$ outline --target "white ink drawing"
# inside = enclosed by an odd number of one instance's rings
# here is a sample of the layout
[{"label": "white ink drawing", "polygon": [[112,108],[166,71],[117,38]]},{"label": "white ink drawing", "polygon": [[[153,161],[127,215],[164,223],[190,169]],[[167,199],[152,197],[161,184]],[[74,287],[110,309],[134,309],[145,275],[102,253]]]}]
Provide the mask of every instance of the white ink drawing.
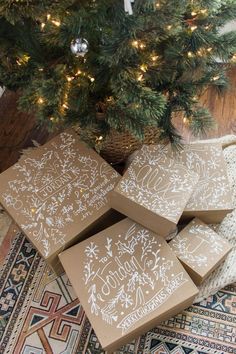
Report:
[{"label": "white ink drawing", "polygon": [[99,158],[92,157],[89,152],[84,153],[81,149],[77,141],[72,134],[66,132],[61,134],[45,148],[41,147],[37,157],[28,157],[23,159],[13,166],[14,177],[6,184],[6,188],[2,196],[4,203],[29,238],[38,245],[40,250],[44,248],[43,255],[47,257],[58,247],[66,243],[67,239],[71,239],[67,229],[73,223],[78,223],[87,219],[107,204],[107,193],[112,190],[117,180],[118,175],[114,169],[108,164]]},{"label": "white ink drawing", "polygon": [[132,200],[142,205],[153,212],[158,214],[174,222],[178,220],[186,203],[186,194],[190,194],[194,187],[198,178],[197,174],[193,173],[183,165],[168,157],[167,149],[157,145],[151,147],[144,145],[128,169],[124,180],[123,178],[117,188],[122,193]]},{"label": "white ink drawing", "polygon": [[[217,234],[206,225],[198,225],[193,221],[191,226],[188,230],[189,234],[193,235],[193,237],[184,237],[181,235],[177,235],[172,242],[171,246],[176,252],[182,260],[189,264],[193,266],[201,267],[203,266],[207,267],[210,262],[215,261],[215,256],[221,254],[223,250],[224,244],[224,240],[220,239]],[[206,249],[208,250],[207,255],[206,254]]]},{"label": "white ink drawing", "polygon": [[193,144],[189,146],[187,144],[180,154],[180,161],[186,165],[191,170],[199,174],[199,180],[186,206],[185,210],[207,210],[211,210],[223,208],[225,209],[232,208],[232,204],[231,199],[228,179],[224,165],[222,150],[221,146],[209,144]]},{"label": "white ink drawing", "polygon": [[[183,273],[175,273],[173,260],[161,257],[162,247],[165,243],[152,233],[138,225],[133,223],[126,231],[115,236],[107,236],[103,242],[96,242],[95,240],[88,242],[84,248],[83,277],[85,288],[88,294],[88,301],[91,313],[95,316],[99,316],[106,324],[116,326],[116,328],[121,330],[123,334],[138,320],[146,316],[151,307],[153,311],[160,306],[179,288],[188,280],[184,278]],[[149,301],[151,306],[145,313],[144,309]],[[127,321],[126,317],[133,313],[137,314]]]}]

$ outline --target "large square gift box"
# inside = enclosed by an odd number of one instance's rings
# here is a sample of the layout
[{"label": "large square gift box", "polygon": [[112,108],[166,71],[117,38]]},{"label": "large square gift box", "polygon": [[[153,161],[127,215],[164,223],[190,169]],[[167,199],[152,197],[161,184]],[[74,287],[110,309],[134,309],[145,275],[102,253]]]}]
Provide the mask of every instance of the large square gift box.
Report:
[{"label": "large square gift box", "polygon": [[225,163],[221,144],[217,143],[195,143],[183,145],[183,149],[173,156],[173,152],[170,156],[186,166],[190,170],[196,172],[199,176],[199,180],[184,210],[183,219],[190,219],[193,217],[197,217],[207,223],[219,223],[225,217],[227,213],[231,212],[233,208],[232,201],[232,194],[227,174],[226,161]]},{"label": "large square gift box", "polygon": [[111,206],[115,209],[162,236],[166,236],[175,229],[178,222],[198,180],[198,175],[177,160],[169,157],[166,149],[159,145],[144,145],[138,152],[134,159],[122,178],[118,183],[113,191],[109,195]]},{"label": "large square gift box", "polygon": [[155,326],[160,322],[176,314],[192,304],[194,298],[198,292],[198,290],[164,239],[140,225],[127,218],[59,254],[59,256],[64,268],[92,326],[103,348],[110,352],[114,350]]},{"label": "large square gift box", "polygon": [[43,146],[36,149],[26,156],[21,158],[20,161],[0,175],[0,201],[4,207],[40,253],[55,270],[59,272],[61,267],[57,256],[62,250],[83,239],[87,235],[106,225],[106,220],[110,214],[110,207],[108,203],[107,196],[121,176],[95,152],[80,141],[78,135],[72,129],[60,134]]},{"label": "large square gift box", "polygon": [[207,225],[199,219],[195,218],[169,243],[171,248],[183,265],[188,273],[196,284],[198,285],[207,278],[212,271],[224,260],[232,248],[231,245]]}]

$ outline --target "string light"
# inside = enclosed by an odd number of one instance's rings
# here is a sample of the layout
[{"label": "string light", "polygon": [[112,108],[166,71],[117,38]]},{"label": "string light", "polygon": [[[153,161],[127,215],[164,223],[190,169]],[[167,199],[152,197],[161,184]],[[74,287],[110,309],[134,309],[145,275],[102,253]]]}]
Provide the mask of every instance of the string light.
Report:
[{"label": "string light", "polygon": [[206,14],[207,13],[207,9],[203,9],[201,10],[200,11],[201,14]]},{"label": "string light", "polygon": [[43,104],[44,103],[44,99],[41,97],[39,97],[38,102],[37,100],[38,104]]},{"label": "string light", "polygon": [[151,58],[152,61],[154,62],[158,60],[159,56],[157,55],[152,55]]},{"label": "string light", "polygon": [[203,50],[201,49],[200,48],[197,52],[198,55],[201,56],[203,55]]},{"label": "string light", "polygon": [[51,14],[47,14],[47,20],[50,20],[51,16]]},{"label": "string light", "polygon": [[31,57],[26,54],[24,54],[24,55],[16,60],[17,65],[18,65],[20,66],[26,64],[29,60],[30,58]]},{"label": "string light", "polygon": [[187,54],[189,58],[192,58],[194,56],[192,52],[190,50]]},{"label": "string light", "polygon": [[95,78],[93,77],[88,76],[91,82],[94,82],[95,80]]},{"label": "string light", "polygon": [[185,116],[183,119],[183,123],[186,125],[188,122],[188,120]]},{"label": "string light", "polygon": [[58,20],[53,20],[51,21],[55,26],[59,27],[61,24],[62,23]]},{"label": "string light", "polygon": [[143,74],[139,74],[137,78],[138,81],[142,81],[143,79]]},{"label": "string light", "polygon": [[140,67],[140,69],[144,72],[148,71],[147,70],[147,65],[146,64],[142,64]]},{"label": "string light", "polygon": [[191,16],[196,16],[198,14],[194,11],[192,11],[191,14]]},{"label": "string light", "polygon": [[167,28],[167,30],[171,30],[172,29],[172,25],[168,25]]},{"label": "string light", "polygon": [[46,24],[45,23],[41,23],[41,29],[43,30]]},{"label": "string light", "polygon": [[160,8],[160,3],[158,1],[156,4],[156,8]]},{"label": "string light", "polygon": [[61,106],[65,109],[68,109],[68,105],[65,103]]},{"label": "string light", "polygon": [[210,52],[214,49],[210,47],[206,49],[208,50],[206,51]]},{"label": "string light", "polygon": [[144,49],[146,47],[145,43],[143,43],[137,40],[133,40],[135,41],[131,41],[133,42],[131,43],[133,47],[139,49],[137,48]]},{"label": "string light", "polygon": [[38,71],[42,72],[44,69],[43,68],[39,68]]},{"label": "string light", "polygon": [[68,76],[66,77],[66,78],[68,82],[70,82],[75,78]]},{"label": "string light", "polygon": [[191,26],[190,29],[193,33],[197,28],[198,28],[195,24],[194,26]]},{"label": "string light", "polygon": [[36,209],[34,208],[32,208],[31,211],[33,213],[35,213]]},{"label": "string light", "polygon": [[139,44],[137,40],[133,40],[135,41],[132,41],[132,46],[136,48],[138,48]]},{"label": "string light", "polygon": [[76,72],[76,76],[80,75],[81,73],[82,75],[82,71],[80,70],[79,70]]},{"label": "string light", "polygon": [[220,77],[219,74],[218,76],[214,76],[212,79],[213,81],[217,81]]},{"label": "string light", "polygon": [[236,55],[235,53],[231,59],[233,62],[236,62]]},{"label": "string light", "polygon": [[49,121],[53,121],[51,122],[55,121],[55,118],[53,117],[48,118],[51,120]]}]

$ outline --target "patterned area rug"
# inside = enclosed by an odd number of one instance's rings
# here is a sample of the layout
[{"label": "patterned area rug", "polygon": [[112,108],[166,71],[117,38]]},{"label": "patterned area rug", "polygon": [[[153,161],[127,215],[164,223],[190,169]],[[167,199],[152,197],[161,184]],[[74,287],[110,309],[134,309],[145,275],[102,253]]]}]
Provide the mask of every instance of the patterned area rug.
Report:
[{"label": "patterned area rug", "polygon": [[[44,261],[18,229],[12,224],[9,229],[3,243],[0,248],[0,263],[5,257],[5,263],[1,266],[0,281],[0,354],[94,354],[103,353],[88,320],[81,307],[65,274],[57,277],[49,271]],[[191,307],[182,313],[160,325],[139,338],[134,342],[120,349],[117,353],[122,354],[175,354],[236,353],[236,285],[231,285],[204,301]]]}]

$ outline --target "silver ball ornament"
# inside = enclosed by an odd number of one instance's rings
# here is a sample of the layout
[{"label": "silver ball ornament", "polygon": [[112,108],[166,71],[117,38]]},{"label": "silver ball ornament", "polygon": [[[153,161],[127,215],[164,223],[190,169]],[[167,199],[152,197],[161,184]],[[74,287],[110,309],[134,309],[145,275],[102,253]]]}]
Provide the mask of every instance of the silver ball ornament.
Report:
[{"label": "silver ball ornament", "polygon": [[73,53],[77,57],[82,56],[83,58],[88,51],[89,45],[89,44],[87,40],[83,38],[75,38],[77,39],[73,39],[70,46],[72,54]]}]

